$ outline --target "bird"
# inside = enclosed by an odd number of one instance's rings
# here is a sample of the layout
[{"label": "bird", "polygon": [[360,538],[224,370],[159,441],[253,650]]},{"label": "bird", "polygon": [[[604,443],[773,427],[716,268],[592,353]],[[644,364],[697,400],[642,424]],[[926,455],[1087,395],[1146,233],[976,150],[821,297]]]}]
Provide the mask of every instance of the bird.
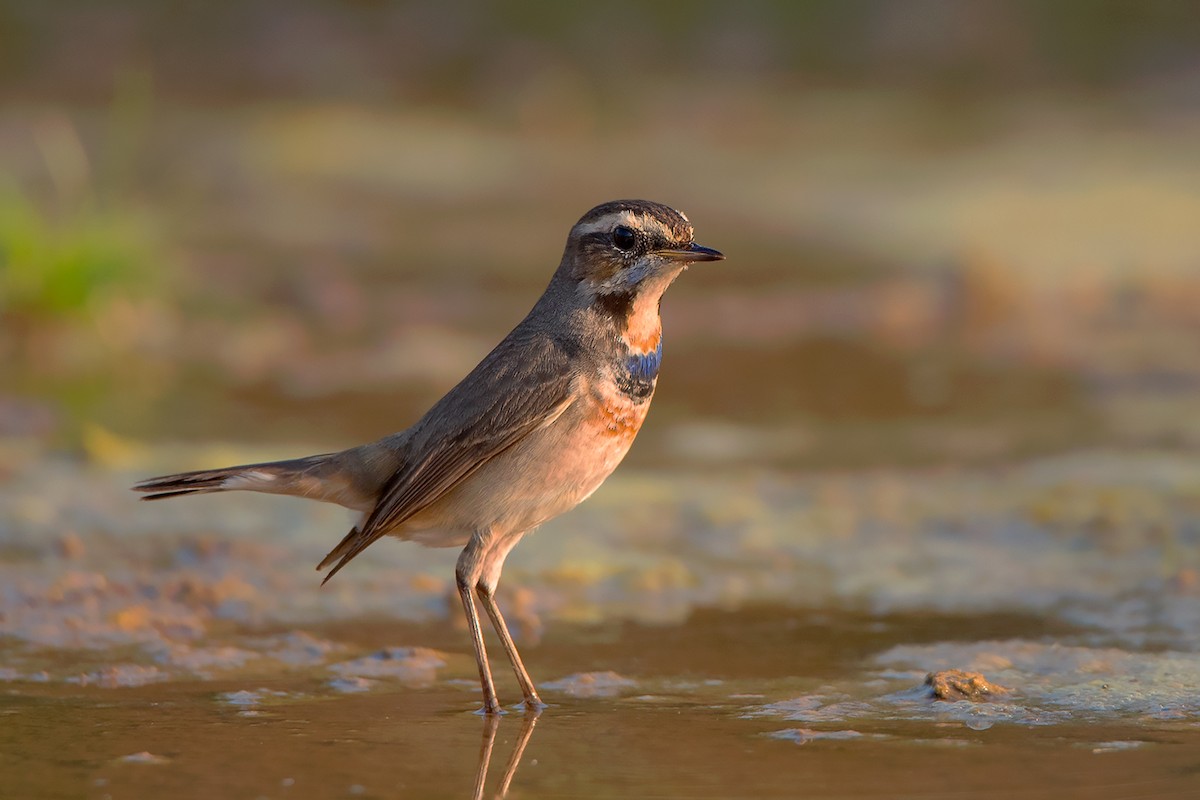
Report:
[{"label": "bird", "polygon": [[723,253],[695,242],[692,222],[673,207],[644,200],[616,200],[593,207],[571,228],[560,263],[530,312],[473,370],[409,428],[370,443],[337,452],[170,475],[141,481],[132,488],[149,500],[236,490],[297,496],[338,504],[361,513],[358,521],[316,568],[329,569],[322,586],[374,542],[387,535],[433,547],[461,547],[454,574],[478,669],[485,716],[502,713],[486,651],[478,607],[482,606],[498,637],[522,691],[526,710],[545,708],[494,599],[505,559],[522,537],[588,498],[622,461],[643,424],[657,384],[662,355],[661,296],[690,264],[723,260]]}]

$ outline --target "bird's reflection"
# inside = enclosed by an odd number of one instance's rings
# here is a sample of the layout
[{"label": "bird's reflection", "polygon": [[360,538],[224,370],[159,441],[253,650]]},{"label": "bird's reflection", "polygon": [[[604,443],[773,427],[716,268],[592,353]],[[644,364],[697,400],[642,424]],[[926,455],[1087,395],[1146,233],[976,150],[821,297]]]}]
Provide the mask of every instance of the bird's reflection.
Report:
[{"label": "bird's reflection", "polygon": [[[531,737],[536,723],[541,713],[541,708],[527,710],[522,716],[520,731],[497,788],[492,796],[498,800],[505,797]],[[484,717],[484,727],[478,766],[473,795],[474,800],[482,800],[497,732],[501,722],[500,715],[490,714]]]}]

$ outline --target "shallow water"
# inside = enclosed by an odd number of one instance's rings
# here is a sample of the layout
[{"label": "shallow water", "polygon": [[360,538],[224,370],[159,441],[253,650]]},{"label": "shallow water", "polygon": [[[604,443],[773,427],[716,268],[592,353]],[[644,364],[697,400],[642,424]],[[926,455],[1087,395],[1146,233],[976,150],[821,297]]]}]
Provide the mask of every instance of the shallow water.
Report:
[{"label": "shallow water", "polygon": [[[993,725],[965,718],[961,705],[914,699],[882,715],[875,706],[892,685],[916,687],[918,680],[879,678],[873,652],[897,640],[921,639],[942,626],[993,634],[1039,626],[1038,620],[974,618],[813,618],[780,609],[705,614],[666,630],[624,624],[600,629],[552,626],[544,645],[530,650],[529,660],[544,675],[590,666],[609,667],[632,682],[613,697],[547,687],[548,708],[537,719],[514,710],[494,724],[470,712],[478,703],[466,656],[454,656],[434,684],[418,688],[402,680],[381,680],[365,692],[342,693],[308,671],[206,681],[188,680],[121,689],[10,684],[4,696],[5,784],[14,796],[65,797],[471,797],[482,768],[489,798],[511,779],[511,797],[956,797],[1178,797],[1196,788],[1200,735],[1194,715],[1171,719],[1126,712],[1076,717],[1074,710],[1033,723],[1000,716]],[[458,636],[444,627],[378,623],[328,631],[350,648],[365,648],[398,641],[422,641],[462,652]],[[852,685],[868,700],[859,710],[799,721],[784,710],[790,698]],[[504,675],[501,690],[512,699],[516,686]],[[528,739],[518,763],[511,761],[526,734]]]},{"label": "shallow water", "polygon": [[[1013,797],[1178,797],[1200,789],[1200,598],[1195,563],[1199,474],[1190,460],[1165,452],[1090,451],[987,469],[755,475],[622,472],[585,506],[531,536],[511,557],[500,598],[549,708],[534,719],[513,706],[520,694],[495,647],[493,664],[509,713],[495,724],[479,717],[475,670],[451,590],[453,553],[385,541],[323,590],[312,567],[348,521],[339,509],[244,494],[141,505],[123,487],[164,457],[150,452],[133,472],[96,467],[44,453],[9,456],[9,479],[0,485],[0,742],[0,782],[13,797],[471,797],[485,765],[482,796],[543,797]],[[979,673],[997,690],[976,699],[935,700],[925,674],[954,669]]]}]

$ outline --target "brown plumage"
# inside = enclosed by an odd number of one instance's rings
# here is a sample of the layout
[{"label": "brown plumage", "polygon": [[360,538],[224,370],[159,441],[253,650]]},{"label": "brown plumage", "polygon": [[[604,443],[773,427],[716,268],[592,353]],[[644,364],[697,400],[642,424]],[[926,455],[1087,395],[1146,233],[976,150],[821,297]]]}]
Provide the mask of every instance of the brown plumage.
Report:
[{"label": "brown plumage", "polygon": [[663,292],[689,263],[723,259],[719,252],[694,244],[690,222],[673,208],[646,201],[626,200],[603,204],[588,212],[572,229],[562,259],[547,288],[525,319],[473,370],[410,428],[375,442],[336,453],[154,478],[133,487],[154,499],[235,489],[301,496],[340,504],[364,513],[362,519],[320,563],[318,570],[333,565],[324,583],[379,538],[389,535],[434,546],[463,546],[455,577],[477,657],[486,713],[499,710],[475,604],[477,593],[510,659],[528,705],[541,704],[493,598],[505,557],[525,533],[578,504],[595,490],[623,458],[644,419],[656,383],[661,333],[658,305]]}]

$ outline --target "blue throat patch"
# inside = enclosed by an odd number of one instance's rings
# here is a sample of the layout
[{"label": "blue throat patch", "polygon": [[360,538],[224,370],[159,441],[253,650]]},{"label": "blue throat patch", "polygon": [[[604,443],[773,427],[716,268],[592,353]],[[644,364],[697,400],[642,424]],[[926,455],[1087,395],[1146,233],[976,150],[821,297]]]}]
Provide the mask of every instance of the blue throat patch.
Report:
[{"label": "blue throat patch", "polygon": [[632,379],[636,381],[649,381],[656,378],[660,367],[662,355],[662,343],[661,336],[656,348],[653,352],[641,354],[631,354],[626,357],[626,369]]},{"label": "blue throat patch", "polygon": [[662,349],[661,337],[655,351],[643,354],[628,354],[623,365],[624,369],[615,377],[619,390],[637,402],[642,402],[652,394],[661,361]]}]

